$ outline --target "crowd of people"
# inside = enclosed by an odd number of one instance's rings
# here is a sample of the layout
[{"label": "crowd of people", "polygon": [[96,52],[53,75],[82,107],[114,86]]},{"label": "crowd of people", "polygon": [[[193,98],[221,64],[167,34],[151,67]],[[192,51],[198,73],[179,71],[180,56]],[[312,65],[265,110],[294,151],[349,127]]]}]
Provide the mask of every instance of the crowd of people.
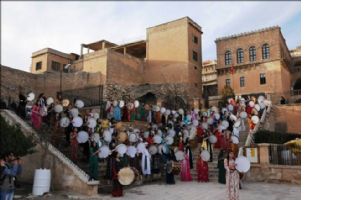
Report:
[{"label": "crowd of people", "polygon": [[[107,160],[106,178],[112,181],[112,195],[116,197],[123,195],[123,186],[118,180],[117,172],[126,167],[133,168],[137,179],[141,177],[149,178],[156,174],[165,174],[165,180],[167,184],[175,184],[175,176],[179,175],[181,181],[192,181],[191,170],[196,167],[198,182],[208,182],[208,162],[218,159],[218,165],[219,173],[218,182],[227,185],[229,199],[238,199],[240,174],[236,170],[234,161],[239,154],[239,131],[253,130],[263,111],[267,107],[269,102],[262,95],[257,99],[253,97],[246,99],[242,98],[230,99],[225,107],[218,108],[214,106],[206,110],[192,109],[181,109],[172,110],[156,105],[143,104],[137,101],[130,102],[116,101],[107,101],[104,113],[101,115],[93,110],[84,109],[84,102],[78,99],[70,103],[68,99],[62,100],[47,98],[42,93],[33,105],[31,120],[34,128],[39,129],[43,120],[64,131],[67,144],[71,147],[71,159],[75,162],[82,158],[90,163],[90,180],[99,180],[98,166],[100,160]],[[145,121],[148,126],[141,129],[134,126],[134,121]],[[213,149],[221,149],[217,159],[213,158]],[[196,148],[201,151],[195,159],[191,151]],[[132,122],[130,127],[124,126],[122,122]]]}]

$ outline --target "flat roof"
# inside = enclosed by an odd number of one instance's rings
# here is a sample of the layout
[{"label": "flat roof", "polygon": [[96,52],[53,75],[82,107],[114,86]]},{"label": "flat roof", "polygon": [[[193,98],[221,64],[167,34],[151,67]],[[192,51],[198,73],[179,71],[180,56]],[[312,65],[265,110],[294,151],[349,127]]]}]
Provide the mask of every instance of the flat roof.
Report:
[{"label": "flat roof", "polygon": [[46,48],[39,50],[32,53],[32,58],[46,53],[50,53],[61,56],[61,57],[70,58],[70,55],[66,53],[61,52],[57,50],[50,48]]},{"label": "flat roof", "polygon": [[194,21],[193,21],[190,17],[187,16],[177,19],[167,22],[163,23],[153,26],[146,28],[149,29],[160,26],[168,24],[174,22],[185,19],[187,19],[191,24],[192,25],[199,31],[202,33],[202,29],[201,26],[200,26]]},{"label": "flat roof", "polygon": [[220,37],[215,40],[215,42],[217,42],[229,39],[236,38],[240,37],[247,36],[257,33],[264,32],[277,29],[281,29],[280,28],[279,26],[271,26],[273,27],[268,27],[248,32],[244,32],[236,34],[223,37]]},{"label": "flat roof", "polygon": [[93,50],[98,50],[102,49],[102,43],[104,42],[106,47],[108,48],[116,46],[118,46],[117,44],[110,42],[106,40],[100,40],[95,42],[87,44],[82,44],[84,48],[85,47]]}]

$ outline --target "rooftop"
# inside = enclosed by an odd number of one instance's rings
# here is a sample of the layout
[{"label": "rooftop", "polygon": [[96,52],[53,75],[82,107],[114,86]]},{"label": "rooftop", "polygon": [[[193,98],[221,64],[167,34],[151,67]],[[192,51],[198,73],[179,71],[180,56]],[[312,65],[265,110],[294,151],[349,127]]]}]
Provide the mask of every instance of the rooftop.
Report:
[{"label": "rooftop", "polygon": [[50,53],[61,56],[61,57],[70,58],[70,55],[66,53],[61,52],[57,50],[50,48],[46,48],[42,49],[32,53],[32,58],[46,53]]},{"label": "rooftop", "polygon": [[189,21],[191,25],[192,25],[198,30],[202,33],[202,29],[201,26],[200,26],[194,21],[190,18],[190,17],[187,16],[174,20],[160,24],[146,28],[148,29],[164,25],[174,22],[185,19],[187,19],[188,23]]},{"label": "rooftop", "polygon": [[279,26],[271,26],[273,27],[268,27],[248,32],[244,32],[237,34],[232,35],[218,38],[214,41],[217,42],[224,40],[236,38],[240,37],[247,36],[257,33],[264,32],[277,29],[281,29],[280,28]]},{"label": "rooftop", "polygon": [[118,46],[117,44],[110,42],[106,40],[99,40],[101,41],[97,41],[92,43],[87,44],[83,44],[82,43],[83,47],[91,49],[96,51],[102,49],[102,43],[105,43],[105,47],[108,48],[116,46]]}]

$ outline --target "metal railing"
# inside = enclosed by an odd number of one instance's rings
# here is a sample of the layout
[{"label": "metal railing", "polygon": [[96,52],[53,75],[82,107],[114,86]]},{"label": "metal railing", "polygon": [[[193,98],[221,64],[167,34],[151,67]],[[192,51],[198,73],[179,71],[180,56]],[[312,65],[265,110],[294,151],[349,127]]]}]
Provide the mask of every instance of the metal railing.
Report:
[{"label": "metal railing", "polygon": [[297,148],[292,147],[282,144],[270,144],[269,149],[269,160],[270,164],[279,165],[301,165],[301,150]]}]

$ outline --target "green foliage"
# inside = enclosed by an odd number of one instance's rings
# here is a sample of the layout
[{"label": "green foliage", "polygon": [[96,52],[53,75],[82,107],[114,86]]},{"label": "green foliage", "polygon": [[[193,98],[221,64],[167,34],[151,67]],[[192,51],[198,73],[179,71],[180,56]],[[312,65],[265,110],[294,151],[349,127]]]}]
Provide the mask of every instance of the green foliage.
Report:
[{"label": "green foliage", "polygon": [[301,138],[301,135],[299,134],[285,133],[273,132],[265,130],[260,130],[254,134],[254,142],[257,143],[269,143],[278,144],[282,144],[286,143],[286,142],[297,138]]},{"label": "green foliage", "polygon": [[223,100],[222,104],[225,105],[228,103],[228,99],[231,98],[235,98],[235,95],[233,90],[230,86],[226,85],[225,86],[222,91],[222,102]]},{"label": "green foliage", "polygon": [[22,132],[19,126],[18,125],[14,126],[7,123],[5,119],[1,116],[0,117],[0,156],[2,157],[10,153],[14,153],[15,156],[17,156],[21,157],[34,152],[35,143],[33,138],[31,137],[26,137]]}]

